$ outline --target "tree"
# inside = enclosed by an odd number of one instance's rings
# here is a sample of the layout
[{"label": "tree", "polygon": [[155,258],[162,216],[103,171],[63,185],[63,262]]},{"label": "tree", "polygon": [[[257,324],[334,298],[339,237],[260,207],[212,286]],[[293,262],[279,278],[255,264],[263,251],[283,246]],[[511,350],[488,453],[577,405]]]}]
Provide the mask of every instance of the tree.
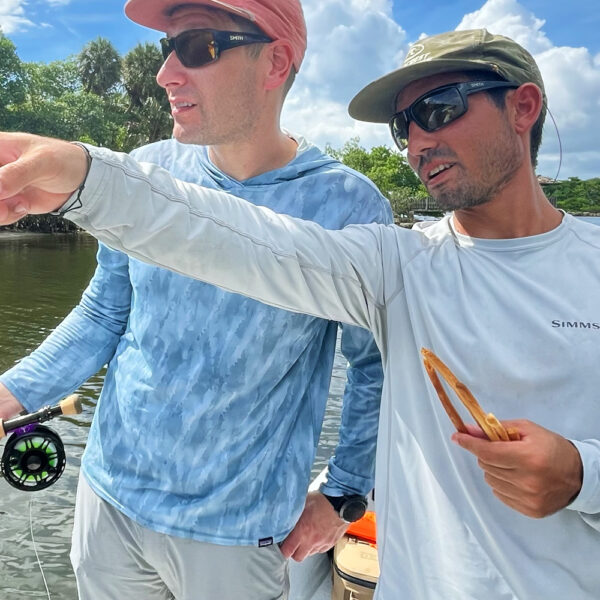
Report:
[{"label": "tree", "polygon": [[404,217],[409,215],[411,211],[410,205],[413,200],[427,197],[427,192],[405,159],[400,153],[385,146],[374,147],[369,151],[359,145],[359,138],[353,138],[343,146],[342,150],[336,150],[329,146],[325,147],[327,152],[333,157],[370,178],[390,201],[394,214],[398,217]]},{"label": "tree", "polygon": [[343,146],[342,150],[336,150],[327,145],[326,151],[332,156],[345,164],[369,177],[385,195],[399,188],[409,188],[417,191],[421,186],[420,181],[400,153],[385,146],[374,147],[369,151],[359,145],[359,138],[353,138]]},{"label": "tree", "polygon": [[577,212],[600,213],[600,178],[595,178],[587,180],[582,180],[577,177],[571,177],[564,181],[549,183],[542,186],[547,196],[555,200],[558,207],[563,209],[568,212]]},{"label": "tree", "polygon": [[28,98],[33,105],[39,100],[55,100],[70,92],[76,92],[82,90],[82,85],[78,73],[78,66],[76,58],[71,57],[64,60],[47,63],[35,63],[37,62],[24,63],[25,76]]},{"label": "tree", "polygon": [[24,101],[25,93],[24,73],[22,64],[17,55],[15,46],[9,39],[4,36],[0,29],[0,114],[4,126],[6,122],[7,112],[10,105]]},{"label": "tree", "polygon": [[162,54],[156,45],[149,43],[137,44],[132,50],[127,53],[123,59],[121,76],[125,90],[133,107],[142,107],[148,98],[154,98],[167,109],[168,103],[166,93],[157,83],[156,76],[163,62]]},{"label": "tree", "polygon": [[159,101],[154,98],[150,97],[145,100],[143,105],[129,111],[126,136],[123,142],[123,147],[125,151],[129,151],[137,147],[163,139],[167,139],[171,136],[172,128],[172,120],[170,114]]},{"label": "tree", "polygon": [[124,58],[122,64],[122,79],[128,100],[128,119],[126,136],[122,142],[124,149],[128,150],[149,143],[170,137],[172,130],[172,123],[167,96],[164,89],[160,87],[156,81],[156,76],[163,61],[162,54],[156,45],[149,43],[136,45]]},{"label": "tree", "polygon": [[110,41],[99,36],[97,39],[86,44],[77,58],[79,76],[85,91],[103,97],[113,90],[120,81],[121,71],[121,60],[119,54]]}]

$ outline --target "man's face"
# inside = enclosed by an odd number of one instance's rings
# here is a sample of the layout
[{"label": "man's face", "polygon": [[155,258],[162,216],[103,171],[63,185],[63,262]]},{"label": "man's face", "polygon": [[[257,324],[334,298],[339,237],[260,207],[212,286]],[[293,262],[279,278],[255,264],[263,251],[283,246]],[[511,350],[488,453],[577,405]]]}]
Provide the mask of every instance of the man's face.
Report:
[{"label": "man's face", "polygon": [[[513,177],[523,161],[523,154],[518,137],[510,125],[506,113],[497,107],[485,92],[468,95],[468,111],[455,121],[434,132],[426,132],[413,122],[410,123],[408,145],[408,161],[432,196],[444,210],[454,210],[481,205],[493,199]],[[397,101],[397,111],[403,110],[418,98],[429,91],[446,84],[468,81],[464,74],[448,73],[424,78],[411,83],[400,94]]]},{"label": "man's face", "polygon": [[[260,88],[257,75],[257,61],[249,56],[244,47],[224,51],[217,61],[198,68],[187,68],[182,65],[174,52],[166,59],[157,76],[157,82],[167,91],[174,121],[173,137],[184,143],[207,145],[220,145],[238,142],[249,136],[255,129],[261,111]],[[189,5],[178,10],[171,19],[167,34],[170,38],[190,29],[209,29],[239,31],[239,27],[225,16],[200,6]]]}]

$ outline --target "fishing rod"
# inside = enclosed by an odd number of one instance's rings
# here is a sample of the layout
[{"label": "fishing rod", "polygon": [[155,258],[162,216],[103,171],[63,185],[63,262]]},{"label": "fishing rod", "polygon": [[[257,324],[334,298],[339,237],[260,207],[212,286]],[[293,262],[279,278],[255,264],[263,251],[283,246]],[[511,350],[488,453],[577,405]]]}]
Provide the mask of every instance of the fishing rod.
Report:
[{"label": "fishing rod", "polygon": [[0,463],[0,473],[11,486],[23,491],[37,491],[48,487],[56,482],[64,471],[66,460],[64,445],[58,434],[51,429],[41,424],[58,416],[79,414],[83,411],[79,395],[73,394],[54,406],[45,406],[35,412],[20,415],[4,421],[0,419],[0,439],[10,434],[6,442]]}]

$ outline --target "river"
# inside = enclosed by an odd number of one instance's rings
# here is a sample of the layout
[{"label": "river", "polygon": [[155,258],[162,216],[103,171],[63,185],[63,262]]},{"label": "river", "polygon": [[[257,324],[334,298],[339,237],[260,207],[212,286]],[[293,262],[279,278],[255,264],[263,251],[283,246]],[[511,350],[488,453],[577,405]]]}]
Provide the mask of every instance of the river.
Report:
[{"label": "river", "polygon": [[[56,419],[51,425],[63,439],[67,456],[67,464],[63,476],[54,486],[35,493],[20,492],[0,480],[0,521],[3,539],[0,545],[0,600],[19,600],[23,598],[48,598],[47,587],[53,600],[77,600],[76,586],[69,559],[70,540],[76,487],[80,461],[94,409],[103,381],[102,371],[85,383],[79,391],[84,403],[83,413],[68,419]],[[93,272],[96,241],[86,234],[62,235],[13,234],[0,231],[0,373],[4,371],[35,348],[56,326],[76,303]],[[337,430],[345,377],[345,361],[338,351],[336,356],[327,412],[313,473],[321,471],[337,442]],[[600,224],[600,217],[584,217],[588,221]],[[36,550],[42,565],[41,570],[36,557]]]},{"label": "river", "polygon": [[[55,484],[47,489],[31,493],[17,491],[0,478],[0,527],[2,534],[0,545],[0,600],[20,600],[24,598],[48,598],[44,577],[53,600],[77,600],[77,592],[69,558],[75,494],[81,456],[86,442],[88,430],[104,376],[103,371],[89,380],[78,390],[83,398],[84,411],[75,417],[56,419],[49,424],[63,440],[67,457],[65,472]],[[0,232],[0,374],[37,347],[75,305],[93,273],[95,263],[96,241],[86,234],[55,235],[12,233]],[[319,473],[337,444],[337,430],[345,379],[345,360],[338,351],[335,359],[328,406],[313,474]],[[42,564],[43,576],[36,558],[36,549]]]}]

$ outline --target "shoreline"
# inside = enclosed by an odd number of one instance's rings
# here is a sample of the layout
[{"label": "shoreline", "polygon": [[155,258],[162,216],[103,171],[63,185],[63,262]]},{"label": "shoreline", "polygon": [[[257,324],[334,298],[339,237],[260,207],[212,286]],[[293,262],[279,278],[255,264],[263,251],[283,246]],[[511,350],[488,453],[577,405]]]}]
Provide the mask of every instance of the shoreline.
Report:
[{"label": "shoreline", "polygon": [[67,235],[67,236],[84,234],[89,235],[84,231],[76,231],[54,232],[44,232],[24,230],[0,230],[0,240],[5,239],[15,239],[36,236],[34,237],[49,236],[54,236],[58,235],[63,236]]},{"label": "shoreline", "polygon": [[[16,239],[28,236],[66,235],[77,235],[84,234],[89,235],[84,231],[45,232],[22,230],[14,230],[0,229],[0,239]],[[411,221],[404,220],[395,220],[396,225],[403,228],[411,228],[415,223],[425,219],[415,219]],[[600,218],[600,213],[590,212],[569,212],[572,216],[579,217],[589,217]]]}]

